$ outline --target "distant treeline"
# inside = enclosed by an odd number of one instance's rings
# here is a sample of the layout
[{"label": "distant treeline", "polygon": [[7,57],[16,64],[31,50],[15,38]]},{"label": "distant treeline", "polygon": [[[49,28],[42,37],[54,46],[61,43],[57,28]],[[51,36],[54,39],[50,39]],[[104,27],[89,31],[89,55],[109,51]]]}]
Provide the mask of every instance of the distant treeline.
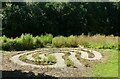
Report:
[{"label": "distant treeline", "polygon": [[3,12],[3,17],[2,26],[3,30],[2,31],[3,35],[5,35],[9,37],[14,37],[19,36],[23,33],[29,33],[34,35],[34,36],[43,34],[50,33],[54,35],[54,36],[59,35],[69,36],[70,35],[80,35],[83,33],[87,35],[88,34],[94,35],[95,34],[100,34],[111,35],[111,34],[115,35],[119,35],[118,30],[119,25],[118,18],[120,18],[120,3],[118,2],[114,3],[110,2],[103,2],[105,3],[99,2],[89,2],[91,3],[85,2],[68,2],[64,3],[60,2],[37,2],[33,3],[17,2],[18,3],[15,2],[11,3],[2,3],[4,11]]}]

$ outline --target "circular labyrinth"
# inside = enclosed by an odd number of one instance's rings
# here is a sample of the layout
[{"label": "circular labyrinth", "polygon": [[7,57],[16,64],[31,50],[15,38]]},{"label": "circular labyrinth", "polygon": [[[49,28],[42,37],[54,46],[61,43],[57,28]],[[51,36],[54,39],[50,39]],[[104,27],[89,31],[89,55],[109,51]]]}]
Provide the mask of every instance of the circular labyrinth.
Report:
[{"label": "circular labyrinth", "polygon": [[100,53],[96,51],[90,50],[83,48],[41,48],[43,49],[33,51],[27,52],[20,54],[16,55],[9,59],[14,63],[22,66],[28,66],[42,68],[59,68],[72,67],[76,67],[78,68],[86,66],[80,61],[85,60],[92,60],[92,61],[96,60],[100,60],[102,57],[101,53]]}]

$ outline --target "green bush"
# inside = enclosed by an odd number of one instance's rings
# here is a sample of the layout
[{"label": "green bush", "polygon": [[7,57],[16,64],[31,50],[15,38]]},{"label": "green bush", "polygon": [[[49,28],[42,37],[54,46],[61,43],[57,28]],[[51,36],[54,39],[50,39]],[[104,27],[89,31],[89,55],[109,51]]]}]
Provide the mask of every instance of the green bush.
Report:
[{"label": "green bush", "polygon": [[9,39],[11,38],[2,37],[4,38],[2,44],[2,49],[5,50],[23,50],[32,49],[33,47],[33,40],[32,35],[28,34],[24,34],[26,35],[22,34],[20,38],[16,37],[18,38],[12,39],[13,38]]},{"label": "green bush", "polygon": [[50,34],[43,35],[34,37],[32,35],[28,34],[23,34],[19,37],[14,38],[16,39],[10,38],[5,37],[7,36],[0,37],[1,41],[0,39],[0,48],[1,46],[3,50],[8,50],[6,51],[13,50],[25,50],[41,47],[43,47],[47,45],[52,43],[53,36]]},{"label": "green bush", "polygon": [[43,47],[47,45],[52,43],[53,36],[51,34],[47,34],[45,35],[37,36],[33,38],[34,42],[34,44],[35,48],[42,47]]},{"label": "green bush", "polygon": [[41,41],[45,47],[47,44],[51,44],[52,42],[53,36],[51,34],[47,34],[45,35],[41,35],[40,37]]},{"label": "green bush", "polygon": [[37,36],[33,38],[34,42],[33,40],[34,44],[34,46],[35,48],[42,47],[44,46],[42,41],[40,37],[38,36]]},{"label": "green bush", "polygon": [[21,47],[18,49],[23,50],[25,50],[34,48],[33,37],[33,36],[29,34],[24,34],[26,35],[22,34],[20,38],[16,38],[17,44]]},{"label": "green bush", "polygon": [[67,57],[69,56],[65,56],[64,58],[65,60],[65,64],[69,67],[74,67],[74,63]]},{"label": "green bush", "polygon": [[13,47],[10,47],[14,44],[13,43],[12,41],[7,41],[9,42],[4,42],[2,45],[2,49],[5,50],[9,50]]},{"label": "green bush", "polygon": [[80,35],[79,37],[78,35],[77,41],[78,39],[78,44],[83,46],[86,47],[90,47],[89,37],[88,39],[88,37],[84,35]]},{"label": "green bush", "polygon": [[88,36],[82,35],[78,36],[79,45],[81,45],[85,47],[91,48],[104,49],[118,49],[118,39],[117,35],[116,37],[111,35],[111,36],[100,35],[99,34],[92,36]]},{"label": "green bush", "polygon": [[3,46],[5,43],[6,41],[7,43],[7,37],[3,36],[4,37],[0,37],[0,48],[3,48]]},{"label": "green bush", "polygon": [[0,37],[0,48],[1,46],[3,50],[26,50],[35,48],[44,47],[50,45],[51,43],[53,47],[77,47],[78,45],[82,45],[82,46],[90,48],[103,49],[118,49],[118,37],[116,36],[117,37],[113,36],[107,36],[101,35],[97,34],[99,35],[89,36],[82,35],[78,36],[74,36],[72,35],[68,37],[60,36],[59,36],[52,38],[54,37],[50,34],[43,35],[34,37],[32,35],[28,34],[23,34],[19,37],[14,38],[16,39],[10,38],[8,38],[5,36]]},{"label": "green bush", "polygon": [[2,39],[1,42],[1,46],[3,50],[14,50],[15,40],[11,38],[11,39],[4,36],[0,38]]},{"label": "green bush", "polygon": [[38,64],[47,64],[51,65],[56,63],[57,61],[57,60],[54,55],[47,55],[47,58],[43,58],[43,60],[41,57],[37,57],[35,58],[35,62]]},{"label": "green bush", "polygon": [[77,47],[78,46],[77,37],[78,36],[74,36],[72,35],[68,37],[67,38],[66,43],[66,47]]},{"label": "green bush", "polygon": [[65,47],[66,46],[66,42],[67,38],[63,36],[56,36],[58,37],[54,37],[52,41],[53,48],[54,47]]},{"label": "green bush", "polygon": [[47,63],[52,64],[57,62],[57,60],[54,55],[48,55],[47,58]]},{"label": "green bush", "polygon": [[69,59],[66,59],[65,62],[68,67],[73,66],[74,66],[73,62]]}]

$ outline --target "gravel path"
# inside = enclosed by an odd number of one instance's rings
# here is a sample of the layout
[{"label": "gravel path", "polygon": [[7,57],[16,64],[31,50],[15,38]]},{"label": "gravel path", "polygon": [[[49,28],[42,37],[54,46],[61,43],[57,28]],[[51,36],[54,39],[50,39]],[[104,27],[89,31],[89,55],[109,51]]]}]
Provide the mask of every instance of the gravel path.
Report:
[{"label": "gravel path", "polygon": [[101,53],[100,53],[96,51],[94,51],[90,52],[94,54],[94,57],[93,58],[89,58],[88,55],[88,53],[83,51],[79,51],[81,54],[81,58],[83,58],[89,60],[98,60],[102,58],[102,57]]},{"label": "gravel path", "polygon": [[61,53],[56,53],[51,55],[55,55],[55,56],[57,59],[57,63],[53,65],[51,65],[51,67],[58,68],[65,68],[66,66],[65,62],[64,64],[64,59],[61,57],[65,54]]},{"label": "gravel path", "polygon": [[75,53],[74,52],[70,52],[71,55],[68,57],[74,62],[74,66],[78,68],[84,67],[85,66],[81,63],[79,62],[81,61],[77,60],[76,56],[75,58]]}]

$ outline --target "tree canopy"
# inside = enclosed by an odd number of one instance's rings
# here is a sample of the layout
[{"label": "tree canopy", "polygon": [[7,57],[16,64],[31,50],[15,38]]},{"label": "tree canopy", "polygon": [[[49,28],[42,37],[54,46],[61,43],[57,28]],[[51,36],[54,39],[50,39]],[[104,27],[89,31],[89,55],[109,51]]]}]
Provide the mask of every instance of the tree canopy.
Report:
[{"label": "tree canopy", "polygon": [[66,36],[71,35],[79,35],[83,33],[86,34],[92,34],[90,35],[99,34],[97,33],[102,34],[108,35],[112,34],[115,35],[119,35],[118,31],[118,27],[119,25],[118,20],[120,13],[120,3],[116,2],[103,2],[105,3],[99,2],[89,2],[91,3],[85,2],[36,2],[32,3],[18,2],[14,2],[12,3],[8,3],[11,5],[4,5],[7,3],[2,3],[4,4],[3,9],[4,7],[3,16],[3,22],[2,20],[3,26],[2,24],[3,31],[2,29],[3,35],[5,35],[10,37],[14,37],[19,36],[23,33],[30,33],[36,36],[37,35],[45,34],[46,33],[50,33],[54,35],[54,36],[58,35],[62,35]]}]

